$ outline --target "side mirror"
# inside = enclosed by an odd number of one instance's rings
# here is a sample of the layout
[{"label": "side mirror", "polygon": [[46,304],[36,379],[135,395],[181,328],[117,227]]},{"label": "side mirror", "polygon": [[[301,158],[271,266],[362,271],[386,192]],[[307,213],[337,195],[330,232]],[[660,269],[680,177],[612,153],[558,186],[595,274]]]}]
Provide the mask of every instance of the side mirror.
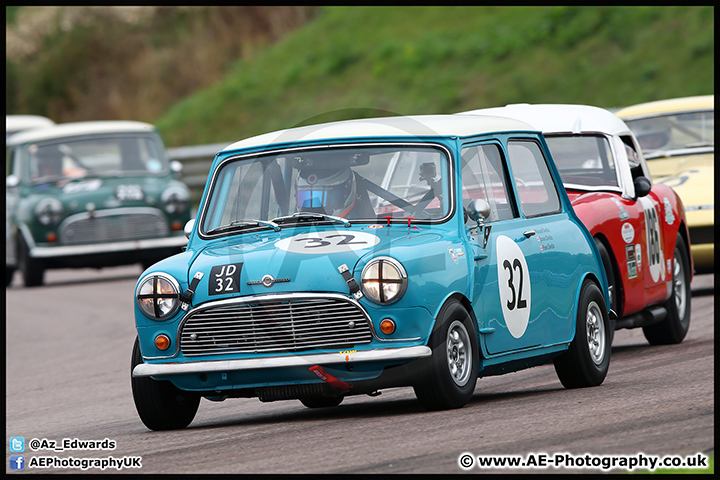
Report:
[{"label": "side mirror", "polygon": [[652,183],[647,177],[641,176],[634,179],[634,183],[635,193],[638,198],[643,197],[649,194],[652,187]]},{"label": "side mirror", "polygon": [[490,215],[490,206],[486,200],[482,199],[477,199],[471,201],[468,205],[467,212],[471,219],[476,221],[480,226]]},{"label": "side mirror", "polygon": [[6,188],[13,188],[19,185],[19,179],[16,175],[12,174],[6,177]]},{"label": "side mirror", "polygon": [[191,219],[185,224],[184,229],[184,233],[185,235],[188,240],[194,228],[196,219]]}]

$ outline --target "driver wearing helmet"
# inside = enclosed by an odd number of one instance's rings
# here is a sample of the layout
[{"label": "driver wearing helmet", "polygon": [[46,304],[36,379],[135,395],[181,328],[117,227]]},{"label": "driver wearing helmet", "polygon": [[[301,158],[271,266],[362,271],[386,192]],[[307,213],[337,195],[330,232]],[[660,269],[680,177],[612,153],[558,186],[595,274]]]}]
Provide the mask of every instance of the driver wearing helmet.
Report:
[{"label": "driver wearing helmet", "polygon": [[297,182],[297,205],[299,211],[321,213],[345,218],[355,205],[357,190],[355,176],[351,168],[333,169],[324,169],[318,168],[301,170]]},{"label": "driver wearing helmet", "polygon": [[41,147],[36,151],[37,165],[37,172],[34,178],[50,177],[55,176],[61,176],[63,173],[63,154],[56,146],[52,146],[48,147]]}]

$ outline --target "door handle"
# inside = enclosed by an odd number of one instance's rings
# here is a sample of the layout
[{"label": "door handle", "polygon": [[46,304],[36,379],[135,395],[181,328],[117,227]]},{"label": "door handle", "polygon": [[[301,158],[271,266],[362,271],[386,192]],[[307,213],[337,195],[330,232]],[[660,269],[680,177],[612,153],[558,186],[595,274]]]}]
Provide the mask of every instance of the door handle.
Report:
[{"label": "door handle", "polygon": [[527,238],[529,238],[536,235],[536,231],[534,230],[530,230],[523,232],[523,235]]}]

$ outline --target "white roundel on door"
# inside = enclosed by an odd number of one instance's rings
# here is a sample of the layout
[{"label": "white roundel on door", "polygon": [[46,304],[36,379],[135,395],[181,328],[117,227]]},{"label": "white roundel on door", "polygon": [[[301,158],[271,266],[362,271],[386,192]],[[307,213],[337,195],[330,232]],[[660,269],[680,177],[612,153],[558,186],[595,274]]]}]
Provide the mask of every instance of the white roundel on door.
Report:
[{"label": "white roundel on door", "polygon": [[640,197],[640,201],[643,207],[646,227],[646,262],[653,282],[658,282],[660,279],[665,281],[665,264],[662,249],[660,226],[657,211],[653,202],[646,197]]},{"label": "white roundel on door", "polygon": [[525,332],[528,326],[531,303],[531,287],[527,263],[521,248],[508,236],[499,235],[496,242],[498,281],[500,301],[504,319],[511,335],[516,338],[520,338]]}]

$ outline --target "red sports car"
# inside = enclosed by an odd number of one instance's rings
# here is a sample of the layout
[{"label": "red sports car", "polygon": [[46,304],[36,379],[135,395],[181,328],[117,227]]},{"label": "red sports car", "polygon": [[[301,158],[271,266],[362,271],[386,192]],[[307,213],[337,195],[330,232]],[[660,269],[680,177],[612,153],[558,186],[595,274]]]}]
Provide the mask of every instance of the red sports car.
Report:
[{"label": "red sports car", "polygon": [[691,304],[690,285],[693,273],[689,237],[683,204],[673,189],[661,183],[653,184],[639,144],[627,125],[610,111],[593,106],[548,104],[542,105],[514,104],[508,106],[469,111],[461,114],[495,115],[519,119],[542,131],[576,212],[593,236],[604,262],[608,280],[611,308],[616,314],[615,329],[642,327],[645,336],[650,344],[674,344],[683,341],[689,327]]}]

